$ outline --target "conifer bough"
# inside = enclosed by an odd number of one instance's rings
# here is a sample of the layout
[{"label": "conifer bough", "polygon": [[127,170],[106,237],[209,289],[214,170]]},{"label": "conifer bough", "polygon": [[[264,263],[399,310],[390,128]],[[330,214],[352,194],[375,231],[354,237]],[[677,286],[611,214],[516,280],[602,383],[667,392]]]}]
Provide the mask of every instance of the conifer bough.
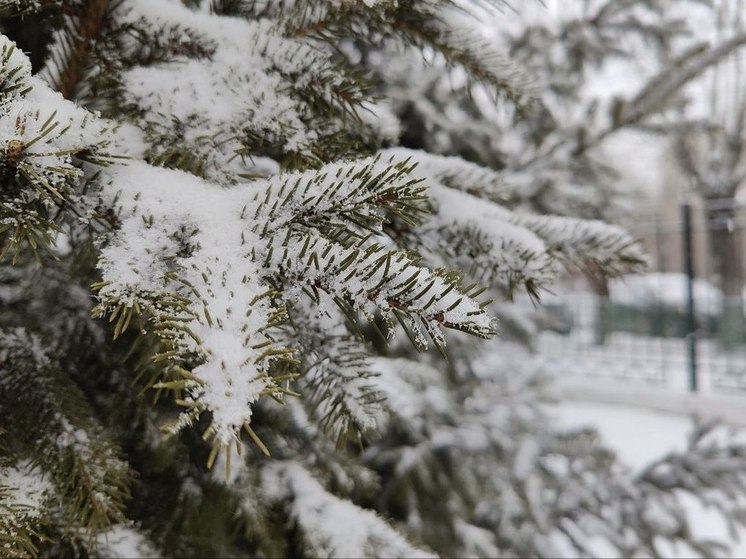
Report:
[{"label": "conifer bough", "polygon": [[[10,38],[0,35],[0,279],[10,288],[0,296],[0,418],[0,451],[0,553],[13,557],[68,553],[199,555],[420,556],[506,551],[553,555],[552,540],[576,512],[552,508],[558,518],[541,520],[536,489],[542,482],[553,488],[561,477],[545,468],[526,417],[544,421],[531,403],[523,421],[512,415],[519,399],[463,365],[464,334],[489,339],[497,332],[489,297],[507,301],[520,289],[535,297],[568,264],[612,275],[642,268],[647,257],[627,232],[599,221],[540,215],[513,207],[510,177],[464,159],[397,146],[403,125],[367,62],[394,45],[463,72],[470,83],[490,89],[492,102],[511,103],[524,112],[537,108],[538,86],[490,39],[469,41],[478,26],[469,11],[499,8],[504,2],[418,1],[216,1],[0,2],[0,14],[54,14],[47,64],[34,76],[28,59]],[[546,536],[533,548],[494,519],[495,502],[509,508],[510,494]],[[448,495],[449,516],[428,518],[433,494]],[[578,530],[610,499],[604,496],[583,505]],[[512,460],[524,468],[511,490],[503,485]],[[451,360],[432,365],[425,350],[430,343]],[[501,477],[492,479],[482,453],[501,465]],[[582,467],[613,480],[612,470],[593,462]],[[442,536],[457,529],[469,536],[446,544]],[[562,438],[554,435],[541,439],[566,453]],[[662,478],[652,470],[645,479],[659,487]],[[641,540],[636,550],[655,549],[653,541]],[[490,500],[473,507],[482,489]],[[452,483],[457,470],[469,479]]]}]

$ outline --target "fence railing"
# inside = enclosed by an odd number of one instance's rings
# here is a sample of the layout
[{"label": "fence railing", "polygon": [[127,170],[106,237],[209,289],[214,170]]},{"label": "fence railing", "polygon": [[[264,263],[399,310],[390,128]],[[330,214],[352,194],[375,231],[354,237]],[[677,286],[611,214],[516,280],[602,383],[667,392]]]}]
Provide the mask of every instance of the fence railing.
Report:
[{"label": "fence railing", "polygon": [[672,208],[668,214],[642,217],[624,223],[646,246],[653,264],[648,273],[611,281],[608,286],[609,296],[596,295],[591,283],[576,276],[563,283],[558,297],[545,300],[544,321],[547,328],[539,337],[537,349],[551,357],[552,366],[560,374],[580,374],[667,384],[691,390],[746,390],[746,280],[744,250],[746,246],[746,209],[732,200],[715,200],[710,202]]},{"label": "fence railing", "polygon": [[[587,291],[577,291],[562,294],[561,303],[548,301],[544,307],[546,329],[539,335],[537,343],[539,352],[551,357],[551,368],[559,375],[578,375],[642,381],[648,383],[672,385],[680,389],[696,388],[706,391],[724,389],[746,391],[746,330],[742,330],[737,336],[730,332],[726,343],[722,339],[720,316],[711,312],[698,312],[696,319],[696,332],[693,338],[689,335],[685,308],[643,299],[631,305],[624,301],[601,297]],[[683,283],[685,279],[682,275],[664,276],[667,282],[678,279]],[[695,359],[696,384],[691,381],[692,359]],[[692,343],[697,350],[692,354]]]}]

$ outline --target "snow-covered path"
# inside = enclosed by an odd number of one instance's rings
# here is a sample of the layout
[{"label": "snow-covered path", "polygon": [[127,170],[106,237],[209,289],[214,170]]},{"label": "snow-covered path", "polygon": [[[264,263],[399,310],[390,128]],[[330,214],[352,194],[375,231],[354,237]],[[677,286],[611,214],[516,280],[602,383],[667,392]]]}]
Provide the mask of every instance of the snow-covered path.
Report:
[{"label": "snow-covered path", "polygon": [[732,426],[746,429],[746,396],[741,392],[729,394],[710,392],[691,393],[683,387],[679,388],[668,385],[650,384],[632,380],[616,381],[602,377],[577,376],[554,377],[553,385],[557,398],[561,401],[587,402],[633,408],[683,417],[698,416],[704,420],[720,420]]}]

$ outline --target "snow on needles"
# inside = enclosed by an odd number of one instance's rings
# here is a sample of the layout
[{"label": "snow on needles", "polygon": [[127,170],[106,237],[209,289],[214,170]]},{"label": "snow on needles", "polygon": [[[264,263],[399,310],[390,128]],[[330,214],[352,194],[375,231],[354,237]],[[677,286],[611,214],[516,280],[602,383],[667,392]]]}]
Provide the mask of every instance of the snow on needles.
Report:
[{"label": "snow on needles", "polygon": [[[384,249],[382,225],[390,214],[414,224],[425,209],[425,188],[406,160],[380,157],[329,164],[317,170],[287,174],[224,188],[185,172],[154,167],[136,159],[125,163],[110,159],[88,197],[88,207],[98,212],[109,210],[114,229],[99,236],[101,283],[97,286],[100,303],[94,314],[111,316],[117,335],[126,329],[134,315],[145,314],[151,331],[161,339],[161,351],[154,359],[164,363],[166,375],[161,387],[182,392],[180,403],[187,409],[172,428],[176,430],[191,423],[202,411],[209,410],[214,418],[208,432],[224,445],[251,419],[251,404],[264,394],[281,395],[285,390],[271,377],[270,368],[275,360],[295,361],[296,347],[287,347],[275,339],[272,328],[286,321],[287,302],[310,295],[318,306],[337,304],[370,318],[379,311],[392,322],[395,316],[418,345],[426,347],[426,334],[440,346],[444,344],[441,327],[459,328],[485,337],[493,334],[492,321],[480,304],[459,289],[457,276],[420,267],[413,257],[402,251]],[[11,51],[12,43],[3,38],[6,57],[18,65],[31,88],[4,89],[6,110],[0,118],[0,142],[20,141],[19,169],[48,178],[46,194],[52,204],[67,194],[81,202],[84,196],[75,189],[84,172],[72,156],[133,139],[135,153],[142,150],[141,137],[130,127],[116,133],[110,123],[74,105],[28,74],[27,60]],[[156,2],[152,15],[169,6],[186,19],[192,16],[166,2]],[[32,197],[38,181],[31,181],[28,191]],[[46,112],[51,116],[37,126]],[[319,298],[318,290],[331,296]]]},{"label": "snow on needles", "polygon": [[[251,404],[263,395],[283,392],[270,376],[270,364],[276,359],[293,359],[294,348],[285,347],[274,339],[271,328],[285,319],[285,302],[320,289],[333,295],[316,301],[346,301],[352,309],[371,317],[375,312],[394,313],[417,334],[421,325],[438,344],[444,343],[440,327],[460,328],[486,337],[493,332],[492,321],[479,304],[459,290],[453,280],[420,267],[406,253],[387,250],[370,240],[368,230],[381,224],[383,211],[404,211],[404,205],[422,198],[420,182],[408,175],[406,165],[372,159],[329,164],[318,171],[298,172],[224,189],[189,174],[133,162],[106,170],[111,184],[104,191],[105,202],[115,207],[119,226],[102,245],[100,264],[103,280],[99,292],[102,311],[123,317],[133,310],[146,311],[164,344],[164,352],[155,358],[171,364],[187,394],[181,403],[189,409],[173,429],[181,428],[206,409],[213,413],[212,432],[221,443],[228,443],[251,418]],[[358,240],[351,244],[339,242],[335,226],[344,231],[345,240],[357,234]],[[333,230],[326,237],[319,232],[319,222]],[[356,230],[350,223],[367,224],[366,228]],[[422,333],[416,340],[426,346]],[[188,363],[196,359],[198,364],[191,369]]]},{"label": "snow on needles", "polygon": [[112,137],[109,133],[110,124],[64,99],[61,94],[53,91],[40,79],[30,75],[31,69],[29,59],[7,37],[0,35],[0,58],[2,62],[0,73],[0,151],[4,156],[4,161],[21,175],[45,185],[46,189],[40,189],[37,195],[60,201],[68,194],[65,181],[82,176],[82,171],[72,163],[72,156],[85,150],[104,149],[110,142]]},{"label": "snow on needles", "polygon": [[14,43],[4,36],[0,36],[0,58],[3,63],[0,69],[0,87],[2,91],[1,96],[5,97],[9,95],[18,95],[26,88],[26,84],[31,74],[31,64],[28,58],[18,49]]},{"label": "snow on needles", "polygon": [[509,209],[503,205],[509,198],[509,189],[500,173],[463,160],[402,148],[393,148],[381,152],[390,157],[407,158],[417,164],[411,173],[428,183],[433,215],[418,227],[416,238],[422,240],[419,250],[432,258],[438,253],[453,251],[448,256],[478,281],[512,286],[516,283],[541,286],[552,280],[560,269],[559,263],[583,266],[598,264],[611,276],[630,270],[641,269],[648,261],[641,244],[622,228],[596,220],[587,220],[549,215],[538,215]]},{"label": "snow on needles", "polygon": [[436,555],[414,547],[378,515],[337,497],[326,491],[307,470],[297,463],[275,463],[263,469],[264,486],[268,491],[270,497],[285,502],[290,501],[291,516],[301,530],[311,555],[321,557],[389,557],[435,558]]},{"label": "snow on needles", "polygon": [[336,68],[330,54],[303,41],[284,37],[276,23],[265,18],[253,21],[192,11],[180,2],[165,0],[134,0],[123,4],[115,13],[121,26],[131,25],[160,37],[166,29],[183,43],[185,51],[200,50],[201,56],[181,57],[167,63],[134,66],[123,74],[125,99],[147,116],[137,124],[156,136],[166,129],[180,130],[186,143],[208,162],[206,172],[215,180],[230,183],[235,176],[224,170],[234,167],[242,150],[242,143],[255,137],[280,149],[316,161],[315,146],[324,134],[336,132],[330,121],[321,121],[311,107],[317,100],[335,107],[335,89],[345,89],[348,80]]},{"label": "snow on needles", "polygon": [[[111,171],[112,186],[119,195],[119,215],[121,225],[110,244],[102,248],[100,266],[105,284],[99,293],[103,301],[120,300],[130,306],[139,305],[153,313],[155,325],[170,342],[175,358],[196,353],[202,363],[191,372],[197,378],[187,385],[187,403],[200,410],[205,406],[212,412],[214,429],[221,441],[226,442],[251,418],[251,405],[271,383],[266,373],[268,363],[266,347],[273,342],[264,331],[275,312],[267,298],[261,295],[269,290],[261,281],[259,267],[246,256],[250,246],[259,241],[242,233],[245,222],[241,216],[246,193],[239,190],[222,190],[186,173],[150,167],[144,163],[134,162]],[[190,301],[184,306],[163,307],[162,296],[170,293]],[[191,417],[185,416],[182,423],[188,423]]]},{"label": "snow on needles", "polygon": [[43,509],[44,501],[55,495],[52,486],[42,475],[38,470],[33,468],[30,462],[21,462],[14,467],[0,467],[0,490],[8,500],[2,504],[18,507],[25,516],[38,516]]}]

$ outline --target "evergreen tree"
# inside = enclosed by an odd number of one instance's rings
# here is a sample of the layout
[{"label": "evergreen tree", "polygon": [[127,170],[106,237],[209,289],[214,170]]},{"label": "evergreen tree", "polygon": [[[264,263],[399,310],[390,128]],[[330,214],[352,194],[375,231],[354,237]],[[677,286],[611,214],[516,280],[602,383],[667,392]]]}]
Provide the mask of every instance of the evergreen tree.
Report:
[{"label": "evergreen tree", "polygon": [[[543,86],[536,92],[540,102],[529,112],[494,102],[483,86],[462,79],[458,70],[447,72],[439,64],[422,65],[420,55],[414,51],[403,57],[390,50],[368,63],[386,85],[391,105],[404,126],[401,138],[406,145],[438,153],[459,156],[497,170],[507,185],[502,203],[539,212],[614,221],[635,212],[646,193],[636,192],[619,172],[619,166],[609,156],[609,143],[623,134],[641,150],[651,143],[660,143],[698,127],[679,110],[688,103],[685,87],[715,65],[732,62],[732,56],[746,39],[737,26],[738,1],[720,17],[733,28],[715,48],[709,48],[701,25],[716,12],[696,0],[653,1],[597,1],[569,3],[554,0],[541,7],[524,2],[515,6],[532,17],[513,18],[492,33],[510,55],[513,66],[519,65]],[[585,273],[600,300],[596,341],[603,343],[610,319],[608,278],[601,268],[587,267]],[[732,255],[723,259],[724,267],[735,266],[737,259]],[[722,237],[713,240],[713,246],[727,246]],[[726,117],[730,122],[737,119],[732,111]],[[732,294],[739,288],[731,282]],[[700,26],[692,30],[694,19]]]},{"label": "evergreen tree", "polygon": [[[392,108],[394,91],[369,62],[390,52],[434,58],[525,120],[546,112],[540,93],[495,43],[475,40],[475,13],[502,7],[500,1],[408,0],[310,0],[181,2],[177,0],[76,1],[16,0],[0,2],[5,34],[0,40],[0,233],[2,241],[0,338],[0,548],[5,556],[273,556],[594,555],[608,552],[661,555],[673,541],[706,556],[720,548],[693,538],[677,496],[686,491],[715,504],[735,523],[745,480],[740,467],[746,448],[716,439],[713,426],[698,426],[687,453],[666,456],[635,477],[627,473],[591,431],[555,432],[547,426],[528,365],[507,375],[499,362],[478,359],[474,339],[495,336],[493,296],[502,310],[517,289],[537,297],[564,265],[581,265],[613,276],[643,266],[646,257],[627,232],[599,221],[528,213],[513,202],[516,187],[495,170],[457,156],[399,146],[404,123]],[[45,63],[36,73],[11,36]]]}]

